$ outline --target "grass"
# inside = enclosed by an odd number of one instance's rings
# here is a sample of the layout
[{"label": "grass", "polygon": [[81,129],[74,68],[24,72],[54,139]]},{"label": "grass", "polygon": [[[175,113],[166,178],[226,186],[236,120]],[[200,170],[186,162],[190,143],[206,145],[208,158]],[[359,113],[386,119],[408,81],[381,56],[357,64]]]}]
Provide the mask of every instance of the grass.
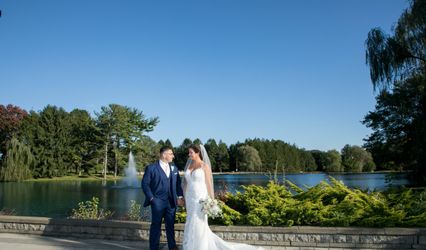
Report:
[{"label": "grass", "polygon": [[[54,181],[73,181],[77,180],[82,181],[95,181],[104,180],[104,179],[103,175],[99,174],[96,174],[92,175],[80,175],[82,176],[76,175],[70,175],[61,177],[43,178],[31,179],[25,181],[29,182],[35,182]],[[119,180],[125,178],[122,176],[117,176],[115,179],[113,175],[107,175],[106,181],[107,180]]]}]

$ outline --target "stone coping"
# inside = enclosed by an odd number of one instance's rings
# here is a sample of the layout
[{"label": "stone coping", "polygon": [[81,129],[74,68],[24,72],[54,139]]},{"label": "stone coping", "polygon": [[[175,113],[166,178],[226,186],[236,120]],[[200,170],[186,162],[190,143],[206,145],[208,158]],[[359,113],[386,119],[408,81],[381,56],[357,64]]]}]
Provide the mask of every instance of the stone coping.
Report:
[{"label": "stone coping", "polygon": [[[370,235],[410,235],[417,234],[426,236],[426,228],[401,228],[397,227],[379,228],[357,227],[325,227],[303,226],[281,227],[249,226],[228,226],[210,225],[211,231],[232,232],[257,233],[292,233],[315,234],[347,234]],[[127,221],[113,220],[91,220],[69,219],[60,219],[44,217],[16,216],[0,216],[0,222],[7,223],[21,223],[30,224],[53,225],[86,226],[107,227],[116,228],[143,229],[149,229],[150,223],[148,222]],[[184,224],[175,224],[175,230],[184,230]]]},{"label": "stone coping", "polygon": [[[212,231],[225,240],[269,247],[268,249],[308,249],[323,250],[332,248],[337,249],[426,249],[426,228],[377,228],[355,227],[317,227],[309,226],[275,227],[231,226],[223,226],[211,225]],[[93,220],[61,219],[42,217],[12,216],[0,216],[0,233],[18,233],[67,237],[139,241],[148,241],[150,222],[144,222],[109,220]],[[177,243],[183,241],[184,225],[176,223],[175,227]],[[163,229],[161,240],[165,241],[165,233]]]}]

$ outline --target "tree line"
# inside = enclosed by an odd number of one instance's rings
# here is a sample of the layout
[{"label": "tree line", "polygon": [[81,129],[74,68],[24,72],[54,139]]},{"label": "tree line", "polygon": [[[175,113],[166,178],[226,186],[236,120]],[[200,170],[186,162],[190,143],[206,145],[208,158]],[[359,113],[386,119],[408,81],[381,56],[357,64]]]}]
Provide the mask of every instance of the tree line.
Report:
[{"label": "tree line", "polygon": [[[375,110],[368,113],[362,122],[373,131],[363,147],[346,145],[341,151],[333,150],[325,152],[317,150],[309,151],[278,140],[248,139],[244,142],[230,145],[210,139],[204,143],[210,154],[214,171],[281,171],[285,172],[302,171],[370,171],[376,168],[394,170],[413,170],[414,176],[425,184],[426,180],[426,0],[409,0],[409,6],[402,14],[393,29],[393,34],[386,34],[379,28],[374,28],[369,32],[365,43],[366,49],[366,62],[369,66],[372,83],[377,93]],[[134,152],[139,166],[144,166],[155,159],[160,146],[166,144],[172,145],[169,140],[157,142],[146,136],[145,132],[152,131],[158,122],[158,117],[146,118],[141,111],[116,104],[104,106],[94,119],[87,111],[76,109],[68,113],[64,109],[49,105],[39,112],[32,111],[28,112],[14,105],[0,105],[0,180],[6,181],[32,178],[61,176],[73,173],[106,173],[120,174],[130,151]],[[176,164],[181,168],[186,164],[186,147],[191,143],[202,142],[197,139],[193,141],[185,139],[182,144],[174,147],[176,154]]]},{"label": "tree line", "polygon": [[203,142],[199,139],[186,139],[179,145],[175,146],[168,140],[155,141],[144,133],[154,130],[159,121],[158,117],[148,118],[139,110],[116,104],[105,106],[93,117],[85,110],[77,109],[67,112],[62,108],[49,105],[39,112],[33,111],[27,112],[16,105],[0,105],[0,181],[17,181],[32,178],[56,177],[79,174],[102,174],[105,178],[108,173],[115,176],[123,174],[123,170],[127,165],[129,152],[134,153],[140,172],[148,164],[157,159],[159,148],[165,145],[172,147],[176,154],[175,163],[182,170],[186,164],[189,145],[203,143],[209,153],[213,171],[218,172],[240,171],[261,172],[294,172],[325,171],[333,172],[346,171],[357,172],[374,170],[375,166],[371,154],[361,147],[346,145],[341,151],[333,150],[325,152],[317,150],[309,151],[279,140],[248,139],[244,142],[228,145],[222,141],[217,142],[214,138]]},{"label": "tree line", "polygon": [[62,108],[49,105],[39,112],[33,111],[28,112],[14,105],[0,105],[0,153],[1,157],[0,180],[7,181],[23,180],[28,178],[57,177],[73,174],[92,173],[101,173],[106,177],[107,172],[117,176],[127,161],[127,156],[130,150],[140,152],[140,162],[150,161],[154,155],[152,146],[157,144],[143,133],[152,131],[158,121],[158,117],[148,118],[139,110],[115,104],[111,104],[102,108],[93,119],[86,110],[77,109],[67,112]]},{"label": "tree line", "polygon": [[[217,172],[228,171],[269,172],[310,172],[315,171],[338,172],[367,172],[375,170],[376,166],[370,153],[360,146],[350,145],[345,145],[341,152],[334,150],[327,151],[313,150],[307,150],[287,143],[281,140],[256,139],[247,139],[243,142],[239,142],[228,146],[220,140],[218,144],[215,139],[209,139],[204,144],[209,155],[213,171]],[[180,168],[185,165],[187,157],[187,149],[189,145],[203,143],[200,139],[191,140],[187,137],[179,147],[174,147],[176,156],[175,161]],[[167,145],[173,147],[169,140],[164,141],[160,141],[159,145]]]}]

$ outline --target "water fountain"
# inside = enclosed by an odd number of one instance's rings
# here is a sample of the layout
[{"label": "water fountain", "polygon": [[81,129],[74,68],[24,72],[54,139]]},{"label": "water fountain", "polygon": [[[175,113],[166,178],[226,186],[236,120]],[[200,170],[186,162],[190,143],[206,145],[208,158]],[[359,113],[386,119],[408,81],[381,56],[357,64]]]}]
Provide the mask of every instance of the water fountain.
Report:
[{"label": "water fountain", "polygon": [[129,154],[128,166],[124,169],[125,173],[124,184],[128,187],[134,187],[139,188],[140,186],[137,177],[136,165],[134,157],[131,151]]}]

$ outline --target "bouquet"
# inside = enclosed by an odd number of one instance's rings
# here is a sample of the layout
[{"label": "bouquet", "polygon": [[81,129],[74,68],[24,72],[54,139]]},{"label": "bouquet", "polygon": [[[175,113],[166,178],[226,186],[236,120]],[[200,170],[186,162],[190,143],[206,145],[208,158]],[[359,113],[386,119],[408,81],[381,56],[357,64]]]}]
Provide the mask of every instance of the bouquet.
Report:
[{"label": "bouquet", "polygon": [[201,211],[209,217],[212,218],[216,218],[221,216],[222,215],[222,211],[219,205],[219,204],[218,200],[217,200],[209,197],[205,199],[200,199],[199,203],[201,204]]}]

